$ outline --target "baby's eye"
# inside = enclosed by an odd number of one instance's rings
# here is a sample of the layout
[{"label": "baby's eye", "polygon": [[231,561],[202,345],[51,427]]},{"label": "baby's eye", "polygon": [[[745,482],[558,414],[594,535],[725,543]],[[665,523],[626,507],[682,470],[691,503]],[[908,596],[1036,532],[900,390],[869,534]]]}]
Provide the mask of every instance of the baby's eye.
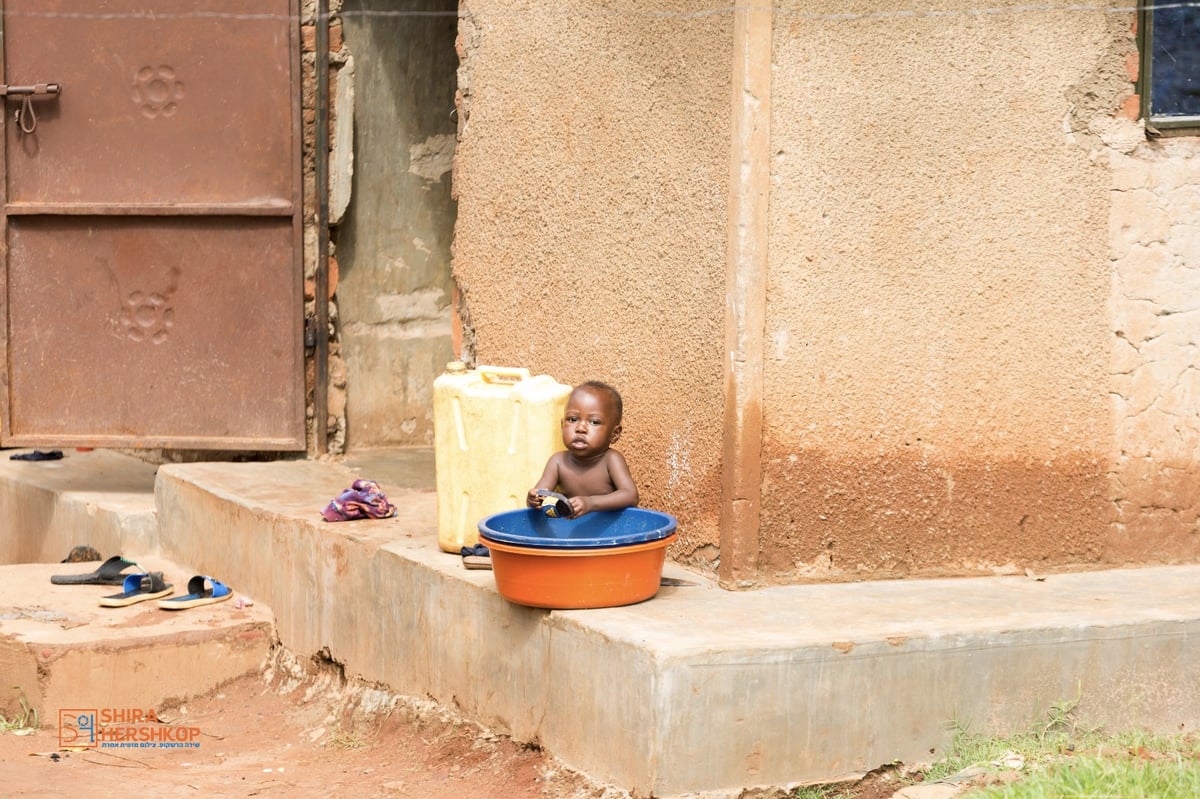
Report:
[{"label": "baby's eye", "polygon": [[598,419],[593,419],[589,422],[594,426],[599,426],[603,424],[602,420]]},{"label": "baby's eye", "polygon": [[565,421],[569,422],[574,423],[578,421],[578,417],[569,415],[565,417]]}]

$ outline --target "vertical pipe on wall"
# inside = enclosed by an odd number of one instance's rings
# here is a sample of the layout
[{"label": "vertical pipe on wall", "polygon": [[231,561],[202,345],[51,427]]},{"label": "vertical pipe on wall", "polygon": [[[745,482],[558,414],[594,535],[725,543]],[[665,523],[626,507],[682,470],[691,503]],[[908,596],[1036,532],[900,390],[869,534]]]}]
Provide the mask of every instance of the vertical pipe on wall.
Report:
[{"label": "vertical pipe on wall", "polygon": [[752,587],[757,580],[761,487],[762,416],[769,184],[769,147],[772,8],[753,0],[739,0],[735,3],[731,159],[726,293],[725,348],[725,402],[720,525],[720,554],[719,579],[722,586],[731,589]]},{"label": "vertical pipe on wall", "polygon": [[323,455],[327,453],[328,419],[328,371],[329,343],[328,327],[329,191],[329,93],[328,78],[329,56],[329,21],[328,0],[318,0],[315,39],[315,95],[316,103],[314,149],[317,241],[317,249],[314,279],[315,326],[314,373],[314,432],[317,455]]}]

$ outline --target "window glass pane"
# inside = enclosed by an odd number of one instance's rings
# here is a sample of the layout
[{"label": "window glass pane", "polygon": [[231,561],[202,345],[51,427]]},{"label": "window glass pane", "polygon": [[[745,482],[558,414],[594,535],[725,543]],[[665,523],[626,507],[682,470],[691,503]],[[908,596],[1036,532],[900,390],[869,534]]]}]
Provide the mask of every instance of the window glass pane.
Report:
[{"label": "window glass pane", "polygon": [[1156,8],[1152,11],[1151,24],[1152,57],[1150,97],[1150,113],[1152,117],[1200,116],[1200,5],[1181,5]]}]

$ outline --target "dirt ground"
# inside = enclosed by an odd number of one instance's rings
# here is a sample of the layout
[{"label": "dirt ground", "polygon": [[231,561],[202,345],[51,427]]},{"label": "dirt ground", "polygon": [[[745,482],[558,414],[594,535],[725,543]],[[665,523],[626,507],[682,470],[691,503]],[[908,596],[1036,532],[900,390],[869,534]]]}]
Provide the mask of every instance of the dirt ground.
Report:
[{"label": "dirt ground", "polygon": [[[200,728],[199,748],[80,749],[60,746],[58,728],[0,732],[0,798],[114,795],[131,791],[157,797],[281,797],[348,796],[364,799],[634,799],[622,789],[600,785],[571,770],[546,753],[485,730],[443,708],[347,685],[335,674],[296,674],[295,664],[276,666],[265,674],[244,677],[212,693],[157,712],[161,724]],[[901,786],[894,772],[883,769],[835,792],[840,799],[887,799]],[[738,799],[776,799],[787,794],[780,789],[744,792]]]},{"label": "dirt ground", "polygon": [[460,799],[467,797],[502,799],[626,799],[626,792],[600,786],[567,769],[545,752],[522,746],[458,718],[445,709],[346,684],[335,672],[299,674],[295,664],[275,664],[265,674],[242,678],[209,695],[156,710],[157,724],[199,728],[199,748],[60,748],[58,728],[43,728],[32,734],[0,733],[0,797],[55,797],[135,793],[160,797],[271,797],[352,796],[356,799]]},{"label": "dirt ground", "polygon": [[[198,748],[83,748],[63,746],[56,725],[33,730],[0,728],[0,799],[124,794],[130,791],[158,797],[281,797],[346,796],[367,799],[639,799],[615,787],[601,785],[568,768],[547,753],[488,731],[436,704],[398,696],[344,679],[336,664],[318,661],[299,662],[285,650],[277,650],[265,672],[236,680],[207,695],[153,709],[157,718],[137,729],[197,729]],[[889,799],[897,795],[934,798],[957,797],[974,787],[1006,783],[1020,778],[1019,772],[967,774],[926,791],[912,786],[923,778],[920,772],[907,773],[897,764],[882,767],[853,782],[827,787],[827,795],[841,799]],[[736,799],[780,799],[793,794],[777,789],[744,789]],[[1156,754],[1139,751],[1131,756],[1155,760]]]},{"label": "dirt ground", "polygon": [[[366,799],[637,799],[619,788],[601,785],[567,768],[547,753],[487,731],[439,706],[348,684],[333,668],[295,663],[286,652],[263,674],[244,677],[202,697],[157,709],[157,725],[199,728],[199,748],[76,748],[61,746],[58,728],[0,732],[0,798],[114,795],[130,790],[158,797],[280,797],[349,796]],[[829,792],[840,799],[888,799],[905,785],[895,767],[885,767]],[[779,799],[790,794],[781,789],[746,789],[737,799]]]},{"label": "dirt ground", "polygon": [[[236,680],[207,695],[153,709],[156,720],[136,725],[137,730],[181,728],[198,730],[196,748],[169,748],[156,746],[79,748],[63,745],[56,721],[35,731],[0,729],[0,798],[114,795],[132,790],[157,797],[281,797],[346,796],[365,799],[637,799],[622,789],[601,785],[568,768],[547,753],[488,731],[436,704],[398,696],[345,680],[335,663],[299,660],[280,648],[264,672]],[[887,799],[903,786],[896,769],[888,766],[831,792],[840,799]],[[746,789],[737,799],[778,799],[789,794],[781,789]]]}]

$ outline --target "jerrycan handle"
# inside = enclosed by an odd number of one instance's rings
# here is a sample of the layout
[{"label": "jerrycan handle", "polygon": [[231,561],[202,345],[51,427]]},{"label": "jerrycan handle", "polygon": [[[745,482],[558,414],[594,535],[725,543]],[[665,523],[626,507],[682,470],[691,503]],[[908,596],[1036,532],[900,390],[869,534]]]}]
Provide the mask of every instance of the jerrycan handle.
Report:
[{"label": "jerrycan handle", "polygon": [[489,383],[509,385],[514,385],[531,377],[529,369],[518,367],[502,367],[481,365],[477,367],[477,371],[483,381]]}]

